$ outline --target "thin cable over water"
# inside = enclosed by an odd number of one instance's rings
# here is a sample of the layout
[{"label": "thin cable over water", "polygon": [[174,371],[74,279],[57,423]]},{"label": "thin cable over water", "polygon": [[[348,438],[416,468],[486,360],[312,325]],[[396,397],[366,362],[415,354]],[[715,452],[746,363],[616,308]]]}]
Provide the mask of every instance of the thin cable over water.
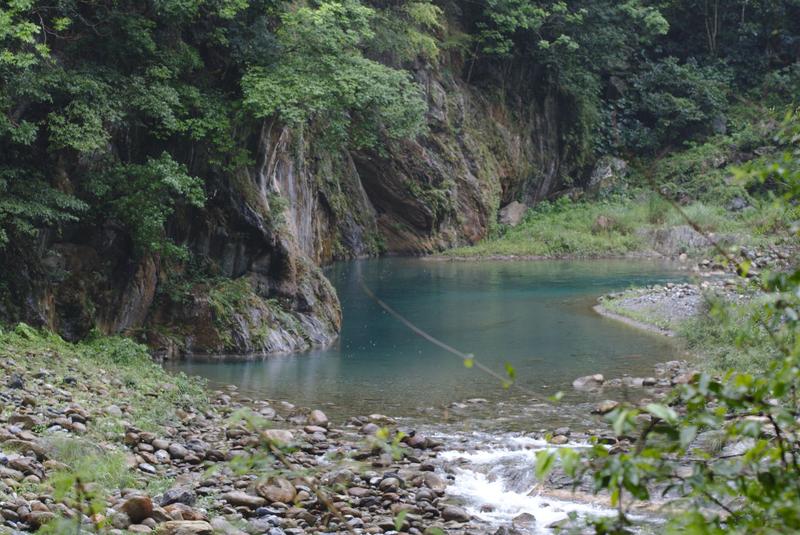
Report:
[{"label": "thin cable over water", "polygon": [[368,287],[360,273],[360,266],[359,264],[357,278],[358,282],[365,294],[369,297],[385,311],[404,325],[410,330],[419,336],[433,344],[458,357],[465,363],[465,367],[469,363],[479,370],[498,380],[501,384],[518,390],[532,397],[546,399],[546,397],[536,393],[525,387],[520,385],[514,380],[508,377],[505,377],[478,361],[474,355],[465,353],[443,342],[417,326],[382,300]]}]

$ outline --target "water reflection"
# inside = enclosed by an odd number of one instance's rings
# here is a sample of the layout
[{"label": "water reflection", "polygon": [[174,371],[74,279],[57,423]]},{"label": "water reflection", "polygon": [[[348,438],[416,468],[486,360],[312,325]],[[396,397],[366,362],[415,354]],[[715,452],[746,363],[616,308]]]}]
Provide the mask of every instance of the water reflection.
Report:
[{"label": "water reflection", "polygon": [[624,260],[505,262],[447,262],[422,259],[389,258],[337,264],[327,271],[339,294],[345,316],[341,337],[332,347],[299,355],[275,357],[259,361],[215,363],[187,362],[177,364],[178,369],[207,377],[214,383],[233,383],[246,391],[263,397],[289,400],[307,406],[330,406],[329,413],[342,415],[381,412],[397,415],[412,415],[427,407],[435,407],[474,397],[522,402],[514,392],[502,389],[495,380],[465,368],[459,360],[415,336],[363,294],[356,280],[360,272],[375,293],[406,317],[449,344],[476,355],[484,363],[501,372],[506,361],[516,368],[519,382],[533,390],[551,393],[568,385],[576,376],[599,372],[611,377],[624,374],[651,373],[654,362],[675,358],[675,348],[666,340],[598,316],[590,308],[600,294],[632,286],[680,279],[682,275],[669,266],[652,261]]}]

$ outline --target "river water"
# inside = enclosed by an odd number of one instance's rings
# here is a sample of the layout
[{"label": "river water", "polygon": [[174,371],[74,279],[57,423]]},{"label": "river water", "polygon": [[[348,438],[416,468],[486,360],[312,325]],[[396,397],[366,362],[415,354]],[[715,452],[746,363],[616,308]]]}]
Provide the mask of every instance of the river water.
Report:
[{"label": "river water", "polygon": [[[496,526],[527,510],[538,518],[533,533],[572,510],[582,512],[594,507],[532,494],[534,452],[546,446],[530,434],[564,425],[583,430],[597,424],[589,409],[597,400],[611,395],[578,393],[570,387],[574,377],[601,372],[608,378],[653,375],[653,364],[681,357],[670,340],[600,316],[591,309],[600,295],[629,287],[683,280],[685,274],[668,264],[650,260],[522,261],[487,261],[465,262],[409,258],[383,258],[336,264],[326,272],[341,298],[344,321],[340,338],[333,346],[303,354],[264,359],[219,362],[189,361],[176,365],[181,371],[206,377],[212,385],[234,384],[250,395],[322,409],[333,418],[380,413],[400,418],[402,424],[441,438],[454,448],[442,455],[453,482],[449,493],[460,498],[472,513]],[[504,375],[508,363],[515,369],[517,383],[526,389],[504,388],[497,379],[465,366],[461,360],[420,338],[383,310],[361,290],[359,276],[384,301],[421,328]],[[547,396],[563,390],[565,396],[557,406],[547,402]],[[637,392],[615,392],[614,397],[637,396]]]}]

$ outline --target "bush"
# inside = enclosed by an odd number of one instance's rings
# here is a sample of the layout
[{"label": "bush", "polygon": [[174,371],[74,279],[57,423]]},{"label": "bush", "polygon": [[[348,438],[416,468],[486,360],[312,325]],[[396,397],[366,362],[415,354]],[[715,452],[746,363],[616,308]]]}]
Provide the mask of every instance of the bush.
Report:
[{"label": "bush", "polygon": [[607,121],[614,115],[614,122],[606,124],[605,128],[613,130],[602,135],[607,139],[616,140],[617,149],[653,152],[664,146],[677,144],[704,136],[712,132],[713,121],[722,118],[727,106],[727,88],[731,77],[723,68],[702,66],[693,60],[682,63],[671,57],[660,61],[645,63],[639,73],[632,77],[630,85],[619,100],[610,104],[610,111],[606,111]]}]

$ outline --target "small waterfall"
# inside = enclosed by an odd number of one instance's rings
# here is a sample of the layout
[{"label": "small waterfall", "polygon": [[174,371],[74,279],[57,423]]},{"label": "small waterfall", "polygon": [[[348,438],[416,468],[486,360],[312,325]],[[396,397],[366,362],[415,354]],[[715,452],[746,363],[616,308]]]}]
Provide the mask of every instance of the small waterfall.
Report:
[{"label": "small waterfall", "polygon": [[[513,527],[519,533],[535,535],[553,533],[548,526],[567,518],[571,512],[583,516],[614,515],[613,511],[595,504],[566,499],[543,490],[535,476],[536,455],[541,450],[555,447],[543,440],[519,435],[493,435],[474,433],[468,439],[469,449],[444,451],[440,456],[443,462],[443,469],[454,477],[447,494],[461,501],[469,513],[487,524],[487,532],[492,533],[500,526]],[[563,447],[584,447],[588,444],[575,442]]]}]

